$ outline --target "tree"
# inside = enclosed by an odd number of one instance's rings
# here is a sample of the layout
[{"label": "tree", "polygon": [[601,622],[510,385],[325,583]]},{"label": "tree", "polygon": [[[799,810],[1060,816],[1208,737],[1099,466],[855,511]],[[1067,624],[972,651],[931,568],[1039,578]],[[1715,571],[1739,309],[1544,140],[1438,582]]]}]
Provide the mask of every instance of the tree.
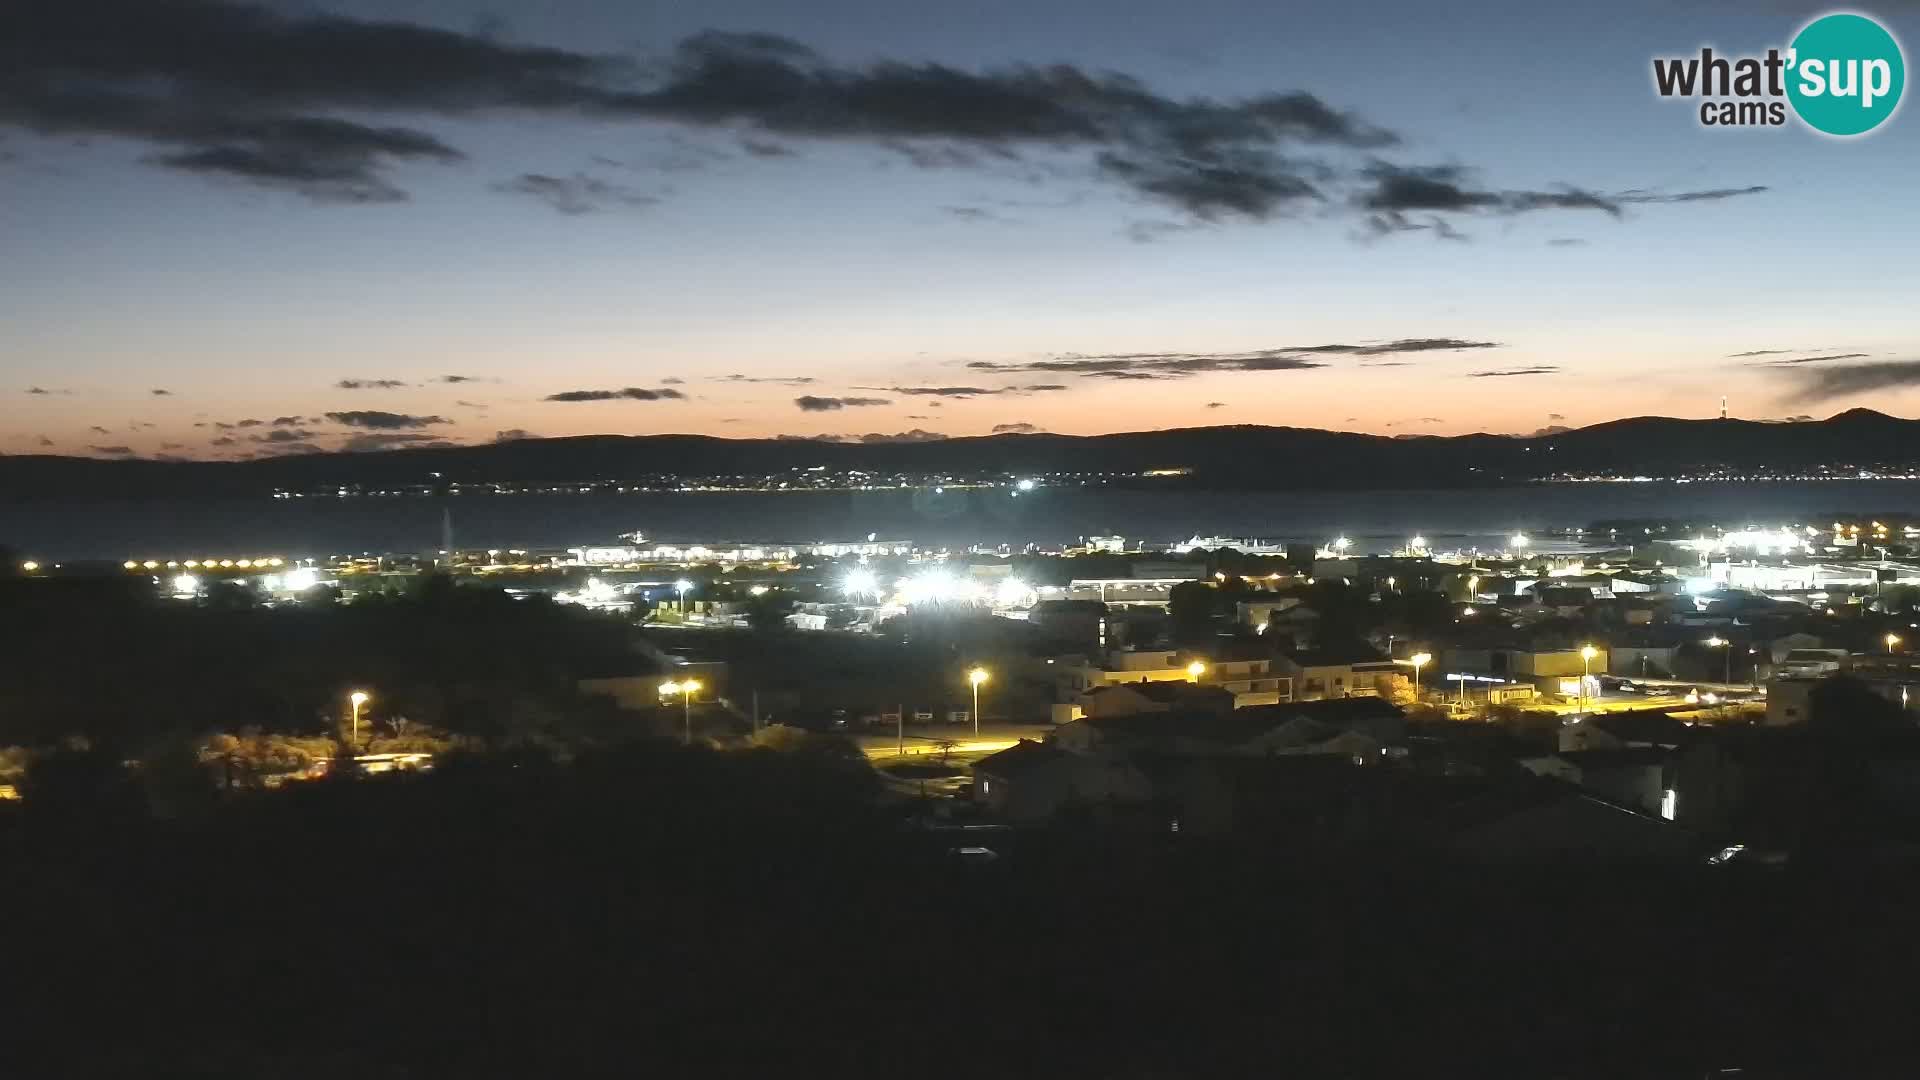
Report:
[{"label": "tree", "polygon": [[772,590],[750,599],[747,606],[747,618],[751,628],[758,633],[772,633],[784,630],[788,627],[787,617],[792,614],[796,606],[794,600],[784,592]]},{"label": "tree", "polygon": [[1216,591],[1210,582],[1190,581],[1174,585],[1169,594],[1169,612],[1173,634],[1185,641],[1207,636],[1211,631],[1215,613]]}]

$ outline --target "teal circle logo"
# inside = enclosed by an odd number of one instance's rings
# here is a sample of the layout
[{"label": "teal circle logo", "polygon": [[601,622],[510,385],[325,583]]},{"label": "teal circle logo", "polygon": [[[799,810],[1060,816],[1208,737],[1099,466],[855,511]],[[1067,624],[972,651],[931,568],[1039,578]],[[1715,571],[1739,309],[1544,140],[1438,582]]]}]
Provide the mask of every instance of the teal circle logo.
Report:
[{"label": "teal circle logo", "polygon": [[1904,59],[1899,45],[1892,35],[1875,20],[1852,13],[1835,13],[1812,21],[1796,35],[1789,50],[1787,94],[1795,111],[1803,121],[1820,132],[1836,136],[1853,136],[1869,132],[1890,117],[1898,106],[1904,86]]}]

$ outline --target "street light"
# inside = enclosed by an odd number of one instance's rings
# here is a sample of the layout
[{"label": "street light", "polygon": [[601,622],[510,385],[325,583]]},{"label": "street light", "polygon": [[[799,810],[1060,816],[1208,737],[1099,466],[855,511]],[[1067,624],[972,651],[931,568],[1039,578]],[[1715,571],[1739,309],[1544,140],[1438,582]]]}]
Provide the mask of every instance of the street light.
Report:
[{"label": "street light", "polygon": [[972,690],[973,702],[973,719],[976,738],[980,733],[980,712],[979,697],[981,685],[989,681],[990,675],[984,668],[976,667],[968,672],[967,678]]},{"label": "street light", "polygon": [[351,720],[352,744],[357,750],[358,742],[358,726],[361,709],[370,699],[370,694],[363,691],[354,691],[349,696],[351,707]]},{"label": "street light", "polygon": [[1884,639],[1889,655],[1893,654],[1895,646],[1899,644],[1903,639],[1899,636],[1889,632]]},{"label": "street light", "polygon": [[1417,702],[1421,688],[1421,669],[1433,659],[1429,652],[1417,652],[1408,659],[1414,670],[1414,691]]},{"label": "street light", "polygon": [[1731,686],[1731,642],[1727,639],[1715,635],[1704,643],[1711,648],[1721,648],[1725,650],[1725,666],[1723,682]]},{"label": "street light", "polygon": [[693,582],[683,578],[675,581],[674,586],[679,598],[679,608],[683,616],[686,610],[686,595],[693,587]]},{"label": "street light", "polygon": [[1189,676],[1191,681],[1197,682],[1207,669],[1207,665],[1202,661],[1198,660],[1194,660],[1187,665],[1185,670]]},{"label": "street light", "polygon": [[1581,682],[1580,703],[1580,711],[1584,714],[1587,710],[1587,701],[1588,685],[1590,677],[1590,663],[1598,654],[1598,650],[1589,643],[1581,648],[1580,653],[1583,663],[1583,674]]},{"label": "street light", "polygon": [[691,731],[690,708],[692,695],[701,689],[702,684],[698,680],[689,678],[681,681],[669,681],[660,685],[659,692],[664,699],[679,693],[683,698],[683,722],[684,726],[683,741],[685,745],[691,745]]}]

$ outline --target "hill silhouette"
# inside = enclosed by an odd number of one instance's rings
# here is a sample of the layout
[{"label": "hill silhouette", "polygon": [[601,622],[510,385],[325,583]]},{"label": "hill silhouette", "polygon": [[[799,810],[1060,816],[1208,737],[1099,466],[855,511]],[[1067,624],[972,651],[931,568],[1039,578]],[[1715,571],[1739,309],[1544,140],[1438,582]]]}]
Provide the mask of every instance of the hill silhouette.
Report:
[{"label": "hill silhouette", "polygon": [[1116,483],[1136,482],[1145,470],[1185,469],[1184,476],[1152,482],[1204,488],[1256,490],[1497,486],[1567,475],[1697,476],[1716,471],[1792,472],[1818,469],[1897,468],[1920,463],[1920,422],[1856,408],[1824,420],[1793,423],[1637,417],[1531,437],[1490,435],[1394,437],[1293,427],[1223,426],[1095,435],[1011,434],[914,442],[853,443],[791,439],[726,439],[700,435],[605,435],[527,440],[472,446],[286,456],[227,462],[108,460],[47,456],[0,456],[0,498],[251,495],[355,485],[384,487],[425,484],[641,482],[664,475],[765,477],[795,468],[862,469],[878,474],[1105,473]]}]

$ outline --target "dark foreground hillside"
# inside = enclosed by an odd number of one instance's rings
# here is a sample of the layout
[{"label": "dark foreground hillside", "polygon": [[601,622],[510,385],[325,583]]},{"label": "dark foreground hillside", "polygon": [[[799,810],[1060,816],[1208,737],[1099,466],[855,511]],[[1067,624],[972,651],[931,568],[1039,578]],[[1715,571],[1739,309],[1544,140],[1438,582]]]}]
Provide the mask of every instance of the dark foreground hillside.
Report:
[{"label": "dark foreground hillside", "polygon": [[0,821],[0,921],[7,933],[6,1074],[15,1076],[432,1077],[623,1075],[1330,1076],[1673,1076],[1912,1075],[1909,973],[1916,968],[1916,882],[1804,873],[1606,871],[1493,873],[1351,853],[1337,860],[1267,847],[1078,831],[995,840],[1004,857],[988,866],[961,865],[940,835],[909,831],[874,811],[863,765],[830,758],[640,746],[553,765],[535,757],[453,760],[431,776],[325,781],[283,791],[181,803],[156,821],[106,774],[61,778],[85,797],[33,792]]}]

